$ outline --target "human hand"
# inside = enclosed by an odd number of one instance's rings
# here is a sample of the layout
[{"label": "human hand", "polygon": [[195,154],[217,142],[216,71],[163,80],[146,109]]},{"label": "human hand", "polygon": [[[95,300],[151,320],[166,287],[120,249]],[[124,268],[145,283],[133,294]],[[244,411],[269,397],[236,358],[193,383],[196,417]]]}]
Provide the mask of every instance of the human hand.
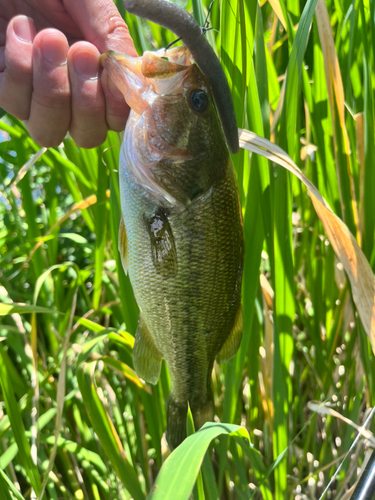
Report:
[{"label": "human hand", "polygon": [[48,147],[60,145],[68,130],[78,146],[88,148],[95,147],[104,142],[108,129],[119,131],[124,129],[129,110],[122,95],[111,81],[106,71],[100,72],[99,55],[110,49],[136,56],[136,52],[126,25],[112,0],[0,0],[0,107],[17,118],[24,121],[31,136],[38,144]]}]

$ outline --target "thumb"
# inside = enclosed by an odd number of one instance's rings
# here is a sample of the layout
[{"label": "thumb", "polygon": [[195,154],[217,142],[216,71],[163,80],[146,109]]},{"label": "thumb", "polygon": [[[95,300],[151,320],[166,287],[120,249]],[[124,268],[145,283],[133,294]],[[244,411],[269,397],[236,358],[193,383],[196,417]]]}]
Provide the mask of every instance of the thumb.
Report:
[{"label": "thumb", "polygon": [[132,56],[138,56],[127,26],[115,5],[113,0],[62,0],[66,10],[75,22],[83,34],[85,39],[97,47],[100,52],[104,52],[110,49],[125,53]]}]

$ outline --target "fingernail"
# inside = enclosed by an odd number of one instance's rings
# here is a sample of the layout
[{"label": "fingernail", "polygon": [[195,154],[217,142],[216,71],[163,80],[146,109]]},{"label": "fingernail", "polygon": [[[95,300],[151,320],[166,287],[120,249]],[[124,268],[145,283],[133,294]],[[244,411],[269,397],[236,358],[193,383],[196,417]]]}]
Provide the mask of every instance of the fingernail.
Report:
[{"label": "fingernail", "polygon": [[57,66],[66,63],[67,59],[67,49],[61,38],[61,36],[52,34],[49,34],[44,36],[41,40],[41,48],[43,56],[48,62],[52,64]]},{"label": "fingernail", "polygon": [[97,79],[99,74],[99,61],[97,56],[92,52],[84,50],[78,51],[73,54],[73,65],[74,69],[78,76],[84,79]]},{"label": "fingernail", "polygon": [[113,82],[111,78],[108,75],[108,89],[112,96],[116,98],[116,99],[123,100],[124,98],[123,94]]},{"label": "fingernail", "polygon": [[35,35],[35,29],[33,23],[33,21],[26,16],[21,15],[14,18],[13,26],[14,32],[18,39],[25,43],[32,43],[33,39]]}]

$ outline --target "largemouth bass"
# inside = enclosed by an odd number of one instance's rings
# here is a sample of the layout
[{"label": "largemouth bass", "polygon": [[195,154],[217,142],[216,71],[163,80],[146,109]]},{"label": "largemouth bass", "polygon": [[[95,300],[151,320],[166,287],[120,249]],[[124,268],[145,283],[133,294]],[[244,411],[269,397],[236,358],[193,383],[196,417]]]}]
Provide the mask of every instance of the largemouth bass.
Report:
[{"label": "largemouth bass", "polygon": [[229,359],[237,350],[242,336],[241,285],[244,251],[244,238],[240,204],[234,170],[216,111],[209,83],[193,61],[187,48],[183,47],[146,53],[137,59],[110,51],[102,56],[102,63],[123,95],[131,109],[121,149],[119,170],[122,218],[119,235],[119,247],[124,269],[129,275],[140,311],[133,353],[134,366],[138,375],[151,384],[157,384],[163,358],[166,363],[171,377],[171,388],[167,411],[167,441],[173,449],[186,437],[186,417],[189,403],[196,429],[214,418],[214,406],[211,385],[211,374],[215,358],[220,362]]}]

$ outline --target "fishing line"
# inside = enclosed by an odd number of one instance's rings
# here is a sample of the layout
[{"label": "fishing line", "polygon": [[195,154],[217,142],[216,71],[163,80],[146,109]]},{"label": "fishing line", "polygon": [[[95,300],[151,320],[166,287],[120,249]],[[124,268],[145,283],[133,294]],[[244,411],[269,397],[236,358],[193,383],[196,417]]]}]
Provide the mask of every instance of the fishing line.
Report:
[{"label": "fishing line", "polygon": [[341,463],[330,480],[323,492],[319,498],[319,500],[322,500],[325,495],[341,469],[343,464],[352,450],[354,448],[362,434],[362,430],[366,429],[367,425],[373,416],[375,412],[375,408],[374,406],[366,420],[359,430],[358,434],[357,435]]},{"label": "fishing line", "polygon": [[181,37],[173,41],[168,45],[166,46],[164,50],[166,51],[168,50],[174,45],[181,40]]},{"label": "fishing line", "polygon": [[102,163],[106,166],[109,171],[116,172],[117,174],[118,170],[116,169],[111,169],[104,159],[104,155],[107,151],[111,149],[120,146],[121,148],[121,142],[114,144],[110,146],[109,146],[102,151],[101,159]]},{"label": "fishing line", "polygon": [[[164,50],[166,51],[172,47],[174,45],[182,39],[183,38],[178,38],[169,44]],[[203,27],[202,28],[202,33],[205,35],[207,31],[211,31],[212,30],[217,32],[218,33],[220,32],[216,29],[212,27],[207,28]]]},{"label": "fishing line", "polygon": [[[212,0],[209,6],[206,18],[204,23],[202,27],[201,28],[203,34],[205,35],[207,31],[209,31],[213,30],[219,33],[218,30],[215,29],[211,27],[209,27],[209,20],[208,20],[211,13],[212,7],[215,0]],[[169,50],[170,48],[182,39],[182,37],[179,37],[168,45],[165,49],[165,51]]]},{"label": "fishing line", "polygon": [[212,0],[209,6],[206,18],[203,26],[202,29],[203,34],[205,34],[209,29],[213,29],[211,28],[209,28],[209,16],[210,16],[213,5],[213,4],[215,0]]}]

